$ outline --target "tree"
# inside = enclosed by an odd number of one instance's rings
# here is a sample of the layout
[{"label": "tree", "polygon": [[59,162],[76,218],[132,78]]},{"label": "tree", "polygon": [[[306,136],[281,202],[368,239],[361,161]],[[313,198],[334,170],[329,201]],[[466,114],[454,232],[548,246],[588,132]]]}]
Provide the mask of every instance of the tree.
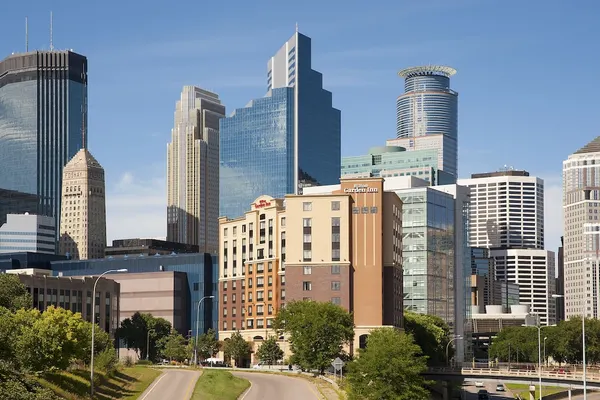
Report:
[{"label": "tree", "polygon": [[149,314],[136,312],[133,316],[122,321],[120,328],[117,331],[117,336],[125,341],[127,348],[136,350],[140,358],[146,358],[147,352],[147,341],[149,336],[150,342],[150,359],[155,360],[160,353],[165,342],[160,340],[169,336],[172,328],[170,323],[166,320],[162,318],[157,318]]},{"label": "tree", "polygon": [[26,287],[21,283],[19,278],[17,275],[2,273],[0,276],[0,307],[4,307],[13,312],[23,308],[28,309],[32,307],[32,299]]},{"label": "tree", "polygon": [[350,400],[427,400],[430,392],[424,387],[427,383],[421,375],[427,368],[426,357],[422,355],[421,349],[415,342],[412,336],[392,328],[379,328],[372,331],[368,337],[366,349],[358,349],[359,357],[348,364],[348,371],[346,375],[349,388],[348,392]]},{"label": "tree", "polygon": [[180,334],[174,330],[173,330],[170,335],[166,338],[162,354],[167,359],[181,362],[187,358],[186,341],[184,337]]},{"label": "tree", "polygon": [[516,359],[520,362],[538,362],[538,335],[537,328],[531,327],[507,327],[498,333],[497,337],[493,339],[488,352],[489,358],[492,359],[498,358],[499,361],[508,361],[510,356],[511,361],[515,363]]},{"label": "tree", "polygon": [[263,341],[256,354],[260,361],[266,364],[271,365],[275,365],[279,360],[283,359],[284,353],[278,344],[275,336],[272,336]]},{"label": "tree", "polygon": [[215,331],[213,329],[209,329],[207,332],[200,335],[197,340],[197,346],[198,358],[204,360],[214,356],[220,349],[220,345],[217,339]]},{"label": "tree", "polygon": [[[405,310],[404,315],[404,323],[405,331],[413,336],[414,339],[421,349],[423,355],[427,356],[429,366],[440,365],[445,365],[446,361],[446,347],[450,339],[450,327],[440,318],[433,315],[420,314]],[[449,357],[452,357],[452,352],[449,350]]]},{"label": "tree", "polygon": [[317,369],[322,373],[330,366],[333,359],[343,353],[343,346],[350,343],[354,336],[354,325],[352,315],[339,306],[328,302],[298,301],[291,301],[282,309],[278,313],[273,323],[274,329],[280,333],[284,332],[289,334],[290,347],[294,354],[294,361],[304,369]]},{"label": "tree", "polygon": [[229,340],[225,340],[223,348],[224,352],[229,357],[234,360],[236,366],[240,366],[243,362],[243,360],[249,357],[252,350],[250,344],[244,340],[239,331],[233,333]]}]

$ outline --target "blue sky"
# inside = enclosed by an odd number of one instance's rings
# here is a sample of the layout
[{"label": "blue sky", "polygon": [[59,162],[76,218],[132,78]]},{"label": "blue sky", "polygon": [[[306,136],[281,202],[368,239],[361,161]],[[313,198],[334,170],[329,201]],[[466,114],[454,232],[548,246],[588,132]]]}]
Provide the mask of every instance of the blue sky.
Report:
[{"label": "blue sky", "polygon": [[228,113],[265,93],[266,61],[292,35],[297,21],[301,32],[313,38],[313,67],[323,73],[325,87],[333,92],[334,105],[342,111],[342,155],[357,155],[395,135],[395,100],[403,91],[403,82],[395,73],[405,67],[431,63],[450,65],[458,70],[451,83],[459,93],[459,167],[461,178],[471,173],[494,170],[506,165],[528,170],[546,180],[546,247],[555,251],[561,234],[561,170],[563,158],[600,134],[597,121],[600,60],[598,50],[600,3],[593,0],[566,1],[548,0],[455,0],[383,1],[359,2],[354,0],[250,1],[209,2],[181,0],[171,3],[156,1],[37,1],[3,3],[0,19],[0,56],[25,50],[24,17],[29,16],[29,49],[49,49],[49,11],[54,12],[54,46],[58,49],[72,49],[89,57],[89,148],[106,169],[107,178],[108,240],[125,237],[165,237],[165,161],[175,104],[183,85],[194,84],[220,93]]}]

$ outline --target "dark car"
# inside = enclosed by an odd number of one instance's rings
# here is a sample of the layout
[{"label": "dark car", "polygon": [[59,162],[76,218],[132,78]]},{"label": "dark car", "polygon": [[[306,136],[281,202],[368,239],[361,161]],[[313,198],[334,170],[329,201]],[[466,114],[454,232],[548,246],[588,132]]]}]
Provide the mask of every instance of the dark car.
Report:
[{"label": "dark car", "polygon": [[483,389],[478,391],[478,400],[489,400],[489,394],[487,390]]}]

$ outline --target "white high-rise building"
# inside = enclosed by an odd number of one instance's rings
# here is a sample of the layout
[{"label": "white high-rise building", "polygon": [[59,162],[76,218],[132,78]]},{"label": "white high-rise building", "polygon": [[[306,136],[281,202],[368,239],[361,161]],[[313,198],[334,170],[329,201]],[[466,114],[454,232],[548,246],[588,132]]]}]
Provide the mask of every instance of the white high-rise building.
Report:
[{"label": "white high-rise building", "polygon": [[219,120],[225,116],[225,108],[216,94],[194,86],[184,86],[180,99],[176,105],[172,141],[167,146],[167,241],[198,245],[200,252],[218,253],[219,183]]},{"label": "white high-rise building", "polygon": [[600,136],[569,156],[567,160],[563,161],[563,210],[564,232],[564,293],[565,317],[581,316],[584,312],[586,317],[599,318],[600,293],[600,222],[598,214],[600,209]]},{"label": "white high-rise building", "polygon": [[521,248],[544,249],[544,184],[541,178],[530,176],[527,171],[506,170],[489,173],[473,174],[470,179],[460,179],[457,184],[470,187],[470,209],[469,242],[470,247],[493,248]]},{"label": "white high-rise building", "polygon": [[26,214],[8,214],[6,223],[0,226],[0,253],[35,252],[49,254],[55,254],[56,250],[56,236],[55,219],[51,217]]}]

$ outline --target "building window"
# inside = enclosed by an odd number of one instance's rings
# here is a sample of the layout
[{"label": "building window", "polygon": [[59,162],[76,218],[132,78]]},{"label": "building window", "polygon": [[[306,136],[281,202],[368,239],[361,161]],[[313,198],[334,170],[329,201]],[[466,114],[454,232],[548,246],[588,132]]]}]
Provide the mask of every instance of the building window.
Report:
[{"label": "building window", "polygon": [[257,296],[257,301],[261,302],[264,301],[264,291],[262,290],[260,290],[256,292]]},{"label": "building window", "polygon": [[311,301],[312,300],[311,297],[303,297],[303,301]]},{"label": "building window", "polygon": [[310,262],[312,259],[312,251],[310,250],[304,250],[303,253],[303,261],[308,262]]},{"label": "building window", "polygon": [[332,297],[331,300],[332,303],[337,305],[341,305],[341,298],[339,297]]},{"label": "building window", "polygon": [[306,275],[311,275],[312,273],[312,267],[310,266],[304,266],[303,269],[303,274]]},{"label": "building window", "polygon": [[312,203],[310,202],[303,202],[303,211],[312,211]]},{"label": "building window", "polygon": [[236,303],[236,294],[232,294],[232,303]]},{"label": "building window", "polygon": [[233,307],[232,310],[232,317],[235,317],[237,313],[237,311],[236,307]]},{"label": "building window", "polygon": [[340,210],[340,201],[332,201],[331,204],[331,210],[336,211],[336,210]]},{"label": "building window", "polygon": [[340,249],[332,249],[332,261],[340,261]]},{"label": "building window", "polygon": [[234,279],[234,281],[232,281],[232,288],[234,291],[237,287],[237,283]]},{"label": "building window", "polygon": [[264,264],[262,263],[258,263],[256,267],[257,271],[255,272],[260,273],[264,273]]},{"label": "building window", "polygon": [[227,308],[223,308],[223,316],[226,317],[227,315]]},{"label": "building window", "polygon": [[223,321],[223,330],[226,331],[227,329],[227,321]]},{"label": "building window", "polygon": [[264,320],[262,319],[258,319],[256,320],[257,324],[256,325],[257,329],[265,328],[264,327]]},{"label": "building window", "polygon": [[268,306],[268,314],[270,315],[274,314],[273,313],[274,308],[273,307],[270,303]]},{"label": "building window", "polygon": [[340,265],[332,265],[331,268],[331,274],[340,274]]},{"label": "building window", "polygon": [[250,316],[252,316],[252,312],[253,310],[252,306],[248,306],[247,310],[247,314]]},{"label": "building window", "polygon": [[281,300],[285,300],[286,294],[286,293],[285,289],[281,289],[281,294],[280,292],[281,298]]},{"label": "building window", "polygon": [[273,298],[273,292],[274,291],[270,290],[268,292],[268,299],[270,302]]},{"label": "building window", "polygon": [[281,219],[281,227],[285,227],[286,225],[286,219],[287,218],[283,217]]},{"label": "building window", "polygon": [[256,280],[257,287],[263,287],[264,285],[264,277],[260,276],[262,277],[257,277]]},{"label": "building window", "polygon": [[305,233],[303,236],[303,243],[311,243],[312,241],[312,237],[311,233]]},{"label": "building window", "polygon": [[237,329],[236,322],[237,321],[232,321],[232,330],[236,330]]},{"label": "building window", "polygon": [[235,225],[232,229],[233,236],[236,236],[237,234],[237,228]]},{"label": "building window", "polygon": [[368,214],[369,212],[369,207],[362,207],[362,214]]},{"label": "building window", "polygon": [[264,306],[262,305],[257,305],[256,308],[256,312],[257,316],[262,316],[264,313]]},{"label": "building window", "polygon": [[224,228],[223,232],[223,236],[226,237],[228,236],[228,228]]},{"label": "building window", "polygon": [[227,294],[224,294],[223,297],[223,304],[227,304]]},{"label": "building window", "polygon": [[311,291],[312,289],[312,283],[309,281],[304,281],[303,284],[303,291]]},{"label": "building window", "polygon": [[340,281],[332,281],[331,284],[331,290],[334,291],[339,291],[341,287],[341,285]]},{"label": "building window", "polygon": [[372,214],[376,214],[378,212],[378,208],[376,207],[371,207],[370,211],[371,211]]},{"label": "building window", "polygon": [[303,218],[303,227],[311,227],[312,225],[312,219],[310,218]]},{"label": "building window", "polygon": [[273,264],[272,262],[268,262],[268,272],[272,272],[273,268]]},{"label": "building window", "polygon": [[199,289],[199,284],[198,282],[194,282],[193,285],[193,291],[198,291]]},{"label": "building window", "polygon": [[359,207],[353,207],[352,211],[354,215],[355,214],[359,214],[360,212],[360,211]]},{"label": "building window", "polygon": [[223,282],[223,291],[226,291],[227,289],[228,284],[227,282]]},{"label": "building window", "polygon": [[272,276],[268,276],[268,286],[272,286],[273,282],[273,278]]},{"label": "building window", "polygon": [[247,327],[248,329],[252,329],[253,327],[253,320],[249,319],[248,321],[247,319]]}]

